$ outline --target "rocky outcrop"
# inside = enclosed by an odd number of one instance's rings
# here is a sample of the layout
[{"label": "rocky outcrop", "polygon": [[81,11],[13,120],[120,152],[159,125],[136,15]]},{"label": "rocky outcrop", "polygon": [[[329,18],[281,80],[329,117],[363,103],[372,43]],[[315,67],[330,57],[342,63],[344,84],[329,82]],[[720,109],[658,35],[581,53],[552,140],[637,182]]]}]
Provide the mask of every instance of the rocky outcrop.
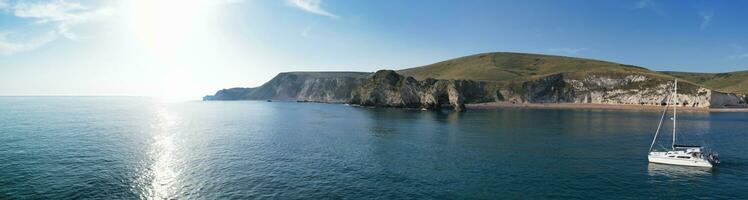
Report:
[{"label": "rocky outcrop", "polygon": [[218,91],[213,95],[208,95],[204,97],[203,98],[204,101],[219,100],[241,100],[248,99],[249,94],[255,89],[253,88],[232,88],[228,89],[223,89]]},{"label": "rocky outcrop", "polygon": [[564,81],[562,74],[556,74],[534,80],[510,84],[507,95],[513,97],[509,100],[513,102],[530,103],[551,103],[566,102],[574,98],[574,94],[568,83]]},{"label": "rocky outcrop", "polygon": [[443,105],[448,105],[458,111],[465,110],[465,102],[480,102],[493,101],[497,98],[490,93],[486,84],[482,82],[462,80],[443,80],[427,79],[423,81],[419,81],[411,77],[405,77],[391,70],[380,70],[364,81],[353,93],[350,103],[365,106],[376,106],[431,109],[441,109]]},{"label": "rocky outcrop", "polygon": [[[565,78],[563,74],[556,74],[534,80],[511,84],[505,93],[509,101],[523,103],[580,103],[615,104],[662,105],[671,100],[673,82],[657,77],[649,77],[641,75],[606,75],[590,74],[581,79]],[[744,96],[714,91],[686,82],[680,82],[678,92],[678,105],[693,107],[720,107],[745,106],[746,100]]]},{"label": "rocky outcrop", "polygon": [[[203,97],[204,100],[280,100],[359,104],[365,106],[378,106],[412,108],[440,109],[444,106],[450,106],[457,110],[463,110],[466,103],[480,103],[500,101],[508,101],[514,103],[576,103],[662,105],[670,100],[672,81],[669,77],[649,76],[638,74],[591,73],[580,76],[572,76],[568,74],[560,73],[507,83],[464,80],[443,80],[431,79],[417,80],[390,70],[382,70],[375,73],[339,72],[296,72],[282,73],[258,88],[235,88],[219,90],[215,95]],[[683,81],[679,83],[678,105],[696,107],[746,107],[746,96],[715,91]]]},{"label": "rocky outcrop", "polygon": [[709,95],[711,99],[709,100],[710,102],[710,107],[746,107],[747,104],[748,106],[748,97],[745,95],[739,95],[730,93],[726,93],[714,91],[710,91]]}]

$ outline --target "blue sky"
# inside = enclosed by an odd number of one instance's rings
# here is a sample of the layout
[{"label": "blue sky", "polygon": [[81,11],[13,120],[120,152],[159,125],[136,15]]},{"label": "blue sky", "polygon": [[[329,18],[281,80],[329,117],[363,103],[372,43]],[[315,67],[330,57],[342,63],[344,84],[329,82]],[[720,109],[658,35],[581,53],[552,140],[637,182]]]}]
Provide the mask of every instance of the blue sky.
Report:
[{"label": "blue sky", "polygon": [[592,58],[642,66],[655,70],[669,70],[703,72],[722,72],[748,69],[748,14],[746,1],[672,1],[646,0],[618,1],[499,1],[391,0],[369,1],[315,0],[0,0],[0,95],[140,95],[187,99],[195,99],[221,88],[258,86],[282,71],[374,71],[380,69],[399,69],[424,65],[447,59],[483,52],[505,51],[550,54]]}]

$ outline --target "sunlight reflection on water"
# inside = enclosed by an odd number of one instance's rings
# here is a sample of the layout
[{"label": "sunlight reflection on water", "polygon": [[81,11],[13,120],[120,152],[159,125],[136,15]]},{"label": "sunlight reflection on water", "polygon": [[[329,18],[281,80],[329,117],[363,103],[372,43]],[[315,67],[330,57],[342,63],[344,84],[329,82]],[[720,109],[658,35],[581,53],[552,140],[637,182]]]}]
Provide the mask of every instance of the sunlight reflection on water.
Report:
[{"label": "sunlight reflection on water", "polygon": [[[0,199],[346,199],[603,199],[607,197],[621,197],[631,199],[748,199],[747,184],[748,159],[745,146],[748,136],[747,113],[684,113],[679,119],[679,141],[689,144],[700,144],[702,140],[719,151],[724,162],[712,171],[676,166],[647,164],[646,155],[659,114],[646,112],[582,110],[539,110],[521,109],[477,110],[461,113],[390,109],[371,109],[329,104],[306,104],[264,101],[163,103],[135,98],[9,98],[0,98]],[[665,134],[659,144],[671,144],[672,138]]]},{"label": "sunlight reflection on water", "polygon": [[172,128],[176,123],[174,116],[169,113],[166,109],[162,108],[158,111],[159,121],[159,131],[155,133],[154,138],[153,147],[149,155],[155,160],[150,168],[152,170],[151,174],[152,178],[147,196],[148,199],[171,199],[176,197],[177,179],[179,172],[175,170],[176,161],[175,154],[174,134]]}]

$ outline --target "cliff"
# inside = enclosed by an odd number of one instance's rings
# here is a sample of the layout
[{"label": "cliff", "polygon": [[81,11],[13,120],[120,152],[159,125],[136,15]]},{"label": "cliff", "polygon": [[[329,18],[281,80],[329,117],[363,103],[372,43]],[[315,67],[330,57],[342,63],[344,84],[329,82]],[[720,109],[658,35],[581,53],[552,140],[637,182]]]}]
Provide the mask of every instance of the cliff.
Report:
[{"label": "cliff", "polygon": [[218,100],[241,100],[248,99],[249,94],[255,89],[253,88],[246,88],[236,87],[238,88],[223,89],[218,91],[213,95],[208,95],[203,97],[203,101]]},{"label": "cliff", "polygon": [[411,77],[406,77],[391,70],[380,70],[364,81],[361,86],[354,90],[350,103],[368,106],[400,107],[411,108],[440,109],[443,105],[448,105],[459,111],[464,110],[466,102],[481,102],[494,101],[496,97],[490,94],[490,90],[485,83],[476,81],[462,80],[444,80],[428,79],[423,81],[419,81]]},{"label": "cliff", "polygon": [[[510,84],[503,92],[508,101],[519,103],[580,103],[613,104],[661,105],[670,101],[673,85],[672,80],[666,80],[656,77],[650,77],[643,75],[631,75],[619,76],[590,74],[580,79],[567,77],[563,74],[556,74],[533,80]],[[693,107],[723,107],[746,106],[745,96],[736,94],[715,91],[687,82],[679,82],[678,95],[678,105]]]},{"label": "cliff", "polygon": [[351,72],[295,72],[281,73],[268,82],[257,88],[234,88],[221,90],[212,96],[206,96],[203,100],[289,100],[340,103],[345,102],[367,106],[379,106],[436,109],[448,105],[457,110],[463,110],[466,103],[481,103],[503,101],[515,103],[580,103],[658,105],[669,102],[673,79],[680,78],[678,104],[682,106],[699,107],[746,107],[746,95],[741,93],[727,92],[723,90],[740,91],[748,87],[748,82],[741,78],[748,73],[742,72],[711,74],[702,74],[675,72],[657,72],[640,67],[596,60],[558,56],[501,52],[480,54],[453,59],[425,66],[397,71],[383,70],[373,73]]},{"label": "cliff", "polygon": [[680,78],[678,99],[680,105],[696,107],[721,107],[746,106],[746,96],[739,93],[748,87],[748,81],[742,77],[748,77],[747,72],[737,72],[713,74],[705,74],[674,72],[657,72],[641,67],[591,59],[521,53],[497,52],[479,54],[452,59],[420,67],[401,70],[397,72],[421,80],[431,78],[449,80],[474,80],[494,84],[498,90],[499,96],[503,96],[505,100],[517,103],[581,103],[658,105],[664,102],[670,93],[673,79]]},{"label": "cliff", "polygon": [[239,88],[225,89],[218,92],[212,96],[207,96],[202,99],[206,100],[275,100],[329,102],[340,103],[349,101],[351,97],[351,92],[360,85],[361,81],[367,77],[370,73],[353,72],[288,72],[279,74],[268,82],[259,87],[253,88]]}]

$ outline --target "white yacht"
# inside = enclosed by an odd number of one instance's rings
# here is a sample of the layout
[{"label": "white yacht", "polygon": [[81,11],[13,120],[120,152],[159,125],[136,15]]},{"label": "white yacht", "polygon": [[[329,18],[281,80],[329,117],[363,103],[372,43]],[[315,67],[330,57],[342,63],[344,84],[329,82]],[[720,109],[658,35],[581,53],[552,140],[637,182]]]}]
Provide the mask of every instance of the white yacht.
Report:
[{"label": "white yacht", "polygon": [[711,168],[717,166],[720,162],[716,153],[709,152],[705,152],[705,148],[700,146],[676,144],[677,101],[677,78],[674,83],[674,89],[672,98],[673,112],[673,127],[672,150],[665,150],[661,151],[653,150],[654,145],[656,141],[666,115],[670,104],[667,104],[663,113],[649,151],[648,159],[650,163],[655,163],[686,166],[705,167]]}]

